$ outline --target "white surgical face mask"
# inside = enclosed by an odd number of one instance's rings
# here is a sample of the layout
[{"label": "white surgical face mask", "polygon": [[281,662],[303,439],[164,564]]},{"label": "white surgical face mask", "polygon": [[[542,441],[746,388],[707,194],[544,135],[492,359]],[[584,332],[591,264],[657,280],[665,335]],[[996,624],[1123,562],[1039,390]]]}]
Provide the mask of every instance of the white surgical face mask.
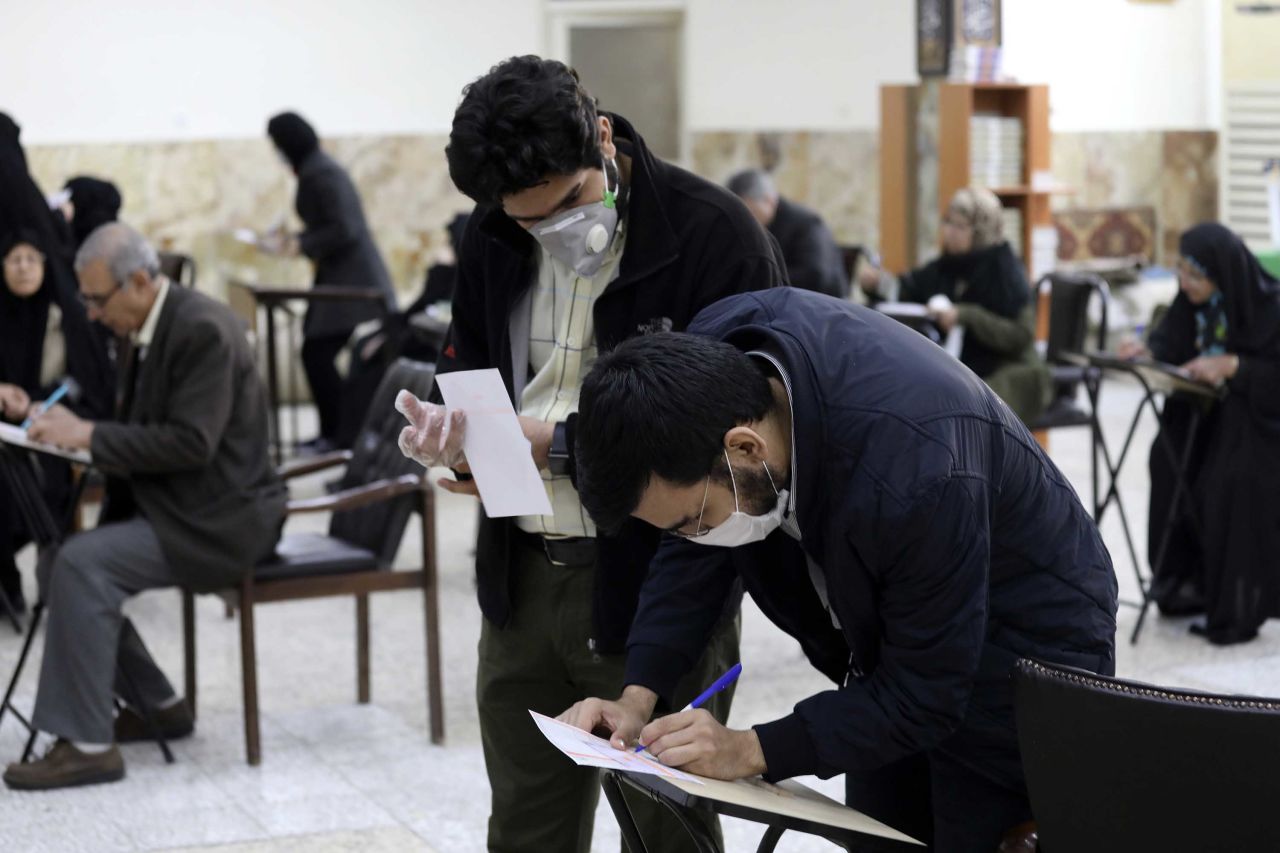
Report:
[{"label": "white surgical face mask", "polygon": [[616,183],[611,190],[608,185],[610,164],[602,164],[605,177],[605,187],[602,201],[570,209],[544,220],[531,228],[532,235],[547,252],[583,276],[592,277],[604,263],[606,252],[615,234],[619,217],[617,202],[619,188],[616,163],[612,163]]},{"label": "white surgical face mask", "polygon": [[[721,524],[705,532],[683,537],[690,541],[709,546],[726,547],[735,547],[749,544],[763,540],[779,527],[786,509],[788,494],[787,490],[778,490],[767,465],[762,463],[777,497],[776,505],[764,515],[754,516],[740,511],[736,482],[726,449],[725,454],[735,498],[735,511]],[[700,512],[697,529],[701,530],[702,513]],[[703,507],[705,512],[706,492],[704,492]]]}]

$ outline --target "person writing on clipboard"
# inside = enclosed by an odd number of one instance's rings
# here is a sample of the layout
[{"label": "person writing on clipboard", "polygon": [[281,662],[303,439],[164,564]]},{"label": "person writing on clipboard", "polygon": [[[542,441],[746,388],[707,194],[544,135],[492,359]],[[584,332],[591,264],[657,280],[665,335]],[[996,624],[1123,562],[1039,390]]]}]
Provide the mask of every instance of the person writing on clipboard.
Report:
[{"label": "person writing on clipboard", "polygon": [[[1205,621],[1193,623],[1191,630],[1217,646],[1253,641],[1265,620],[1280,616],[1280,574],[1273,558],[1280,548],[1280,385],[1280,283],[1262,267],[1242,240],[1223,225],[1205,222],[1181,234],[1178,268],[1179,293],[1145,344],[1130,340],[1117,348],[1123,358],[1149,357],[1168,365],[1180,365],[1183,376],[1221,389],[1222,398],[1198,428],[1184,473],[1200,511],[1200,524],[1183,512],[1166,524],[1179,476],[1163,445],[1183,448],[1191,428],[1194,403],[1175,396],[1166,401],[1161,414],[1161,435],[1153,443],[1150,456],[1149,554],[1153,556],[1152,596],[1163,614],[1173,616],[1205,614]],[[1160,566],[1153,565],[1162,539],[1169,537]]]},{"label": "person writing on clipboard", "polygon": [[[971,372],[920,335],[874,311],[792,288],[729,297],[701,312],[685,333],[630,340],[601,357],[582,385],[577,446],[578,485],[585,506],[603,530],[636,517],[667,533],[651,566],[629,638],[625,687],[618,697],[577,702],[559,718],[584,730],[608,729],[615,747],[643,746],[664,764],[720,779],[846,774],[847,804],[942,851],[993,853],[1010,832],[1025,837],[1031,815],[1014,724],[1012,669],[1021,656],[1112,674],[1117,583],[1100,534],[1065,478],[1005,404]],[[699,654],[715,615],[738,578],[774,624],[798,639],[809,660],[835,683],[831,689],[800,700],[791,715],[744,730],[728,729],[698,709],[648,721],[655,706],[672,705],[670,687]]]},{"label": "person writing on clipboard", "polygon": [[[483,617],[476,682],[480,728],[492,797],[487,840],[490,853],[538,850],[589,851],[599,784],[569,764],[537,732],[528,710],[553,716],[575,700],[622,689],[625,640],[659,534],[637,522],[599,537],[577,498],[572,454],[579,386],[597,353],[633,336],[686,327],[698,311],[724,296],[782,285],[785,276],[781,254],[739,200],[725,190],[655,157],[636,128],[617,114],[602,112],[573,70],[557,61],[526,55],[505,60],[466,88],[455,115],[446,155],[456,188],[478,203],[461,240],[451,326],[436,372],[497,368],[521,420],[554,512],[548,515],[480,519],[476,558],[477,592]],[[396,403],[408,419],[400,449],[424,465],[460,468],[464,421],[458,418],[445,431],[445,409],[404,395]],[[678,692],[680,705],[738,660],[737,600],[724,602],[702,659]],[[659,805],[635,797],[636,816],[662,836],[661,851],[690,850],[680,824]],[[727,716],[730,694],[717,696],[715,712]],[[446,481],[449,490],[474,490],[475,484]]]}]

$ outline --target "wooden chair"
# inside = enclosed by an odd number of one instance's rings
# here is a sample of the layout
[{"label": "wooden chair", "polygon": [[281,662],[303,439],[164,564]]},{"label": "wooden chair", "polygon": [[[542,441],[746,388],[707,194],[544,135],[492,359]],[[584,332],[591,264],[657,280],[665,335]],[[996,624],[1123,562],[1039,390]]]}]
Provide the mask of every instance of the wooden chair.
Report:
[{"label": "wooden chair", "polygon": [[[258,765],[261,761],[254,610],[256,604],[321,597],[355,596],[357,651],[357,702],[370,701],[368,594],[401,589],[422,589],[424,608],[428,718],[432,743],[442,744],[444,736],[433,493],[423,468],[400,453],[396,439],[405,421],[394,408],[395,395],[404,387],[424,399],[432,388],[434,369],[428,364],[401,359],[390,368],[379,387],[353,449],[301,461],[280,469],[286,479],[346,464],[337,493],[289,502],[288,514],[332,512],[328,533],[284,533],[273,558],[253,568],[239,587],[224,594],[237,605],[240,623],[246,750],[249,765]],[[193,593],[184,590],[183,607],[186,697],[194,714],[196,706],[195,615]],[[391,567],[412,512],[421,514],[423,568],[396,572]]]}]

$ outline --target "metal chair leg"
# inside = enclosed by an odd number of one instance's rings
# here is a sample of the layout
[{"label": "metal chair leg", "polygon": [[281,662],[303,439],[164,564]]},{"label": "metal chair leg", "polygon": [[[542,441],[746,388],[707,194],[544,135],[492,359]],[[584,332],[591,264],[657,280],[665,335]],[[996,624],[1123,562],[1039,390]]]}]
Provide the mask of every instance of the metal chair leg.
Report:
[{"label": "metal chair leg", "polygon": [[434,507],[434,497],[429,487],[425,487],[422,495],[421,512],[421,522],[423,557],[423,590],[427,700],[431,743],[438,745],[443,744],[445,731],[439,621],[438,584]]},{"label": "metal chair leg", "polygon": [[368,594],[359,594],[355,596],[356,610],[357,684],[357,700],[359,704],[368,704],[370,700],[370,675],[369,598]]},{"label": "metal chair leg", "polygon": [[627,853],[648,853],[647,849],[633,815],[623,795],[619,781],[613,772],[607,771],[602,774],[601,785],[617,820]]},{"label": "metal chair leg", "polygon": [[197,717],[197,682],[196,637],[194,595],[190,590],[183,589],[182,594],[183,601],[182,612],[183,621],[185,698],[193,718]]},{"label": "metal chair leg", "polygon": [[247,577],[240,588],[240,617],[244,718],[247,763],[257,767],[261,761],[259,716],[256,671],[256,646],[254,628],[254,615],[252,585],[252,579]]},{"label": "metal chair leg", "polygon": [[33,607],[30,621],[20,654],[5,692],[3,701],[0,705],[0,723],[6,711],[11,711],[21,720],[22,718],[11,704],[12,698],[28,657],[44,611],[44,603],[38,601]]}]

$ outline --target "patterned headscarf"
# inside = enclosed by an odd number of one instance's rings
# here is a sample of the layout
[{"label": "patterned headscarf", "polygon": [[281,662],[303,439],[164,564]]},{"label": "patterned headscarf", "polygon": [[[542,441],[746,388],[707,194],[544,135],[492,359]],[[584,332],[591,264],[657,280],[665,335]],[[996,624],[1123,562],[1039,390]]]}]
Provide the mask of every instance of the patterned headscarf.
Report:
[{"label": "patterned headscarf", "polygon": [[973,251],[978,251],[998,244],[1004,240],[1003,229],[1003,210],[999,200],[989,189],[977,187],[959,189],[951,200],[948,211],[948,216],[955,216],[969,223],[973,230]]}]

